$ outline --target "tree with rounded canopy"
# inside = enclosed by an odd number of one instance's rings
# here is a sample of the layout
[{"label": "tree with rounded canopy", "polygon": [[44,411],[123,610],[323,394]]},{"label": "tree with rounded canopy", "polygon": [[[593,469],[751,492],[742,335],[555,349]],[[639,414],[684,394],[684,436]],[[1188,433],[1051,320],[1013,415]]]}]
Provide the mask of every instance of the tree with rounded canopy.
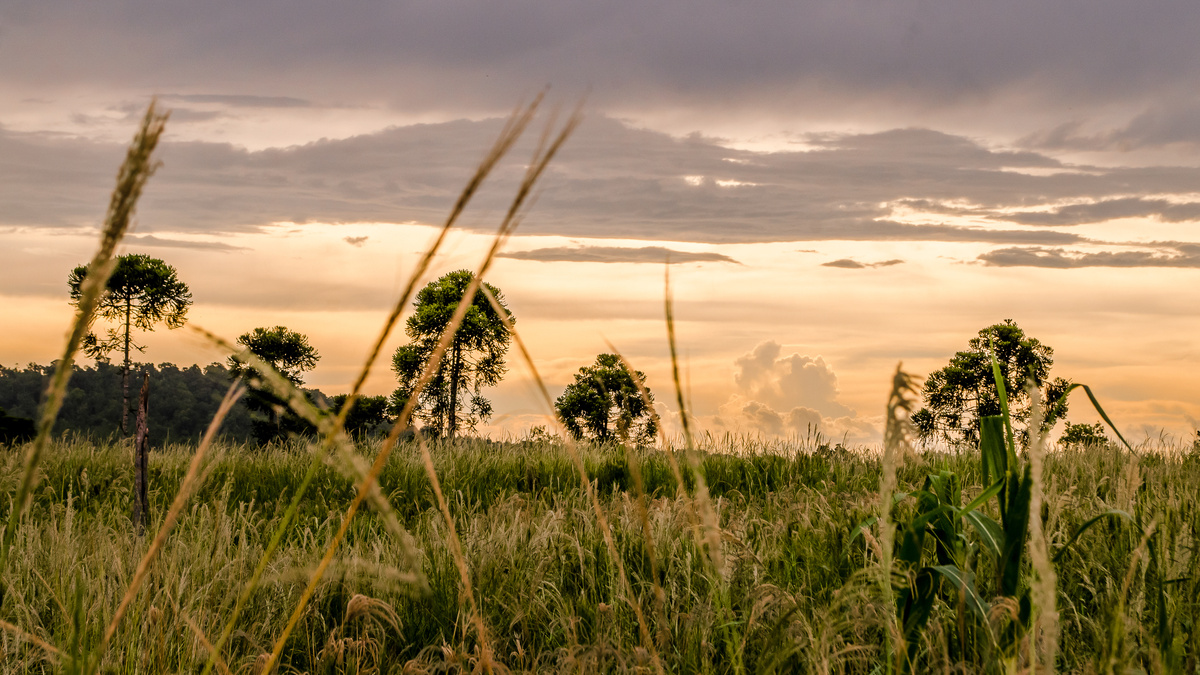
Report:
[{"label": "tree with rounded canopy", "polygon": [[[126,434],[129,408],[129,379],[131,348],[144,353],[145,346],[137,344],[132,338],[133,328],[152,331],[157,323],[163,323],[170,329],[180,328],[186,321],[186,314],[193,301],[188,286],[178,279],[176,269],[161,260],[140,254],[130,254],[117,257],[115,267],[93,316],[117,322],[118,326],[107,330],[104,338],[99,338],[91,330],[84,338],[82,349],[90,357],[102,360],[113,350],[123,349],[121,432]],[[76,267],[70,274],[68,280],[71,301],[77,308],[81,298],[81,288],[87,273],[87,265]]]},{"label": "tree with rounded canopy", "polygon": [[[1028,425],[1032,402],[1025,384],[1030,379],[1039,390],[1044,412],[1043,432],[1068,413],[1065,395],[1071,383],[1063,378],[1048,379],[1053,360],[1053,349],[1028,335],[1010,319],[983,329],[969,342],[968,350],[957,352],[945,367],[929,375],[925,382],[923,395],[925,407],[913,414],[912,421],[922,439],[944,441],[951,444],[978,445],[981,418],[1002,414],[991,359],[993,349],[1005,388],[1011,418],[1015,425]],[[1025,428],[1019,432],[1023,439],[1029,434]]]},{"label": "tree with rounded canopy", "polygon": [[[599,354],[592,365],[580,368],[573,381],[556,401],[555,409],[565,428],[578,440],[588,438],[600,443],[616,440],[623,442],[651,443],[658,429],[652,412],[647,406],[638,385],[644,386],[645,374],[635,370],[636,382],[617,354]],[[646,398],[653,404],[653,395],[646,389]]]},{"label": "tree with rounded canopy", "polygon": [[[481,395],[481,388],[498,384],[506,369],[504,358],[512,338],[503,320],[481,289],[476,293],[435,372],[420,392],[412,414],[425,423],[423,428],[441,437],[452,438],[463,428],[473,429],[478,422],[488,419],[492,413],[491,403]],[[414,302],[415,313],[407,319],[405,331],[411,342],[398,348],[393,357],[393,367],[400,384],[392,395],[391,405],[397,416],[412,397],[416,384],[474,277],[470,270],[458,270],[427,284],[418,294]],[[511,323],[516,320],[505,304],[500,290],[484,281],[483,285],[493,295]]]},{"label": "tree with rounded canopy", "polygon": [[[282,326],[270,328],[259,327],[238,337],[237,342],[263,361],[270,365],[281,375],[298,387],[302,385],[302,374],[315,368],[320,357],[316,349],[311,346],[306,336]],[[308,424],[289,412],[286,402],[274,394],[259,387],[254,387],[246,405],[252,413],[252,423],[256,437],[264,442],[288,432],[299,432],[307,429]],[[231,376],[252,382],[260,377],[256,369],[231,356],[228,360],[228,366]]]}]

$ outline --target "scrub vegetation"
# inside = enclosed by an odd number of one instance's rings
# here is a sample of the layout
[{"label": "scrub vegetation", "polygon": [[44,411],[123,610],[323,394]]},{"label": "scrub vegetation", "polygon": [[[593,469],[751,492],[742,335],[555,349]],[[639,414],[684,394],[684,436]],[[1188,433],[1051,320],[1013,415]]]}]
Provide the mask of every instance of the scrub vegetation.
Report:
[{"label": "scrub vegetation", "polygon": [[[882,451],[832,446],[818,435],[778,443],[694,434],[680,381],[669,285],[664,308],[681,434],[670,440],[656,418],[657,444],[585,440],[584,425],[504,443],[456,436],[455,422],[432,437],[410,423],[416,413],[430,414],[426,388],[478,395],[477,378],[461,386],[448,371],[466,363],[455,340],[459,327],[487,314],[489,335],[514,346],[538,385],[548,413],[556,407],[497,290],[483,282],[495,254],[523,217],[538,179],[580,120],[548,125],[487,255],[474,270],[455,274],[457,303],[439,303],[437,330],[409,332],[420,343],[385,435],[372,435],[351,422],[361,389],[453,224],[484,180],[533,120],[541,99],[517,111],[484,158],[389,314],[351,391],[329,412],[254,349],[193,328],[228,353],[241,378],[231,384],[199,443],[166,444],[148,459],[149,519],[141,535],[128,516],[136,500],[130,439],[104,441],[53,434],[79,351],[117,264],[115,253],[146,180],[165,117],[152,105],[120,171],[98,251],[71,297],[80,310],[37,413],[36,438],[0,449],[0,485],[8,509],[0,545],[0,672],[401,673],[441,672],[840,673],[1196,672],[1200,648],[1200,446],[1137,448],[1104,437],[1114,427],[1086,385],[1061,382],[1062,398],[1081,387],[1108,426],[1078,431],[1061,447],[1048,444],[1043,423],[1062,409],[1035,377],[1027,387],[986,330],[970,347],[971,403],[969,438],[947,450],[912,448],[919,435],[918,382],[897,367],[891,383]],[[253,446],[217,439],[220,427],[249,389],[305,425],[306,433]],[[641,374],[613,347],[596,366],[624,371],[615,429],[624,430],[620,409],[655,412]],[[460,407],[455,395],[442,420],[454,420]]]}]

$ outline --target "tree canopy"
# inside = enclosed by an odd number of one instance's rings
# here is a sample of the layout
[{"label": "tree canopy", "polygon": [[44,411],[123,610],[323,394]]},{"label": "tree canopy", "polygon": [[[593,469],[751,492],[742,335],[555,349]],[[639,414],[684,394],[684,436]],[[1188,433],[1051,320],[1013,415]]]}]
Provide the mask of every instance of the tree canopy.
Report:
[{"label": "tree canopy", "polygon": [[923,439],[977,445],[981,418],[1002,414],[991,363],[993,349],[1004,383],[1011,417],[1015,423],[1023,426],[1028,423],[1032,401],[1024,386],[1029,378],[1039,388],[1044,407],[1044,431],[1067,413],[1067,406],[1063,395],[1071,384],[1063,378],[1048,379],[1053,360],[1053,349],[1028,335],[1010,319],[980,330],[977,337],[970,339],[967,351],[958,351],[946,366],[929,375],[925,383],[923,396],[925,407],[913,414],[912,421]]},{"label": "tree canopy", "polygon": [[[453,437],[463,428],[473,429],[478,422],[488,419],[493,411],[490,401],[481,395],[481,388],[497,384],[506,371],[505,355],[512,339],[501,317],[481,289],[477,291],[435,372],[418,397],[413,415],[424,422],[424,428],[440,436]],[[393,367],[400,385],[392,395],[392,407],[397,414],[410,399],[422,372],[432,356],[437,344],[474,277],[471,271],[461,270],[447,274],[425,286],[418,294],[414,302],[415,313],[407,319],[405,331],[411,341],[397,349],[393,357]],[[499,289],[485,282],[483,286],[491,292],[511,322],[515,322]]]},{"label": "tree canopy", "polygon": [[[188,309],[193,301],[188,285],[179,280],[175,269],[161,260],[140,254],[129,254],[117,257],[115,267],[97,306],[94,317],[117,322],[119,326],[109,328],[102,339],[90,331],[85,337],[82,347],[87,356],[103,361],[111,351],[119,349],[123,350],[122,373],[123,399],[120,418],[122,432],[126,432],[129,407],[128,381],[131,362],[130,349],[144,352],[145,347],[133,341],[133,329],[152,331],[157,323],[163,323],[170,329],[180,328],[185,323]],[[71,301],[77,308],[81,298],[81,288],[88,271],[87,266],[78,266],[69,274],[68,283]]]},{"label": "tree canopy", "polygon": [[[238,337],[237,342],[263,361],[270,365],[297,387],[301,387],[303,374],[315,367],[320,357],[306,336],[282,326],[270,328],[259,327]],[[259,441],[263,442],[291,433],[304,433],[310,431],[310,425],[290,411],[285,401],[270,391],[259,386],[253,386],[247,404],[253,415],[254,432]],[[253,384],[259,375],[256,369],[231,356],[228,361],[230,373]]]},{"label": "tree canopy", "polygon": [[[592,365],[580,368],[573,381],[556,401],[555,408],[565,428],[577,439],[588,438],[600,442],[615,440],[626,442],[651,443],[657,431],[655,420],[640,392],[638,385],[644,386],[645,374],[636,370],[636,383],[617,354],[599,354]],[[647,397],[652,404],[654,398],[647,388]]]}]

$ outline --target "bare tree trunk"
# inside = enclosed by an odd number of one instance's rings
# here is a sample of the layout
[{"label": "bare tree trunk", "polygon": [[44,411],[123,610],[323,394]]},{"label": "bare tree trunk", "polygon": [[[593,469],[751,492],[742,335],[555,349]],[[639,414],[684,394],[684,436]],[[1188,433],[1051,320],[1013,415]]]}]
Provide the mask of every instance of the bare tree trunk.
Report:
[{"label": "bare tree trunk", "polygon": [[122,384],[123,391],[121,425],[121,433],[123,437],[128,434],[127,422],[129,407],[129,381],[130,359],[130,338],[131,300],[127,296],[126,301],[124,344],[124,354]]},{"label": "bare tree trunk", "polygon": [[455,437],[457,429],[457,413],[459,380],[461,376],[460,369],[461,347],[455,340],[452,353],[450,373],[450,399],[448,423],[448,438],[452,439]]},{"label": "bare tree trunk", "polygon": [[146,522],[148,518],[148,497],[147,474],[148,452],[148,425],[147,421],[148,409],[149,376],[147,371],[143,378],[136,421],[136,435],[134,447],[134,455],[135,477],[134,483],[135,491],[132,518],[135,531],[140,535],[144,533]]}]

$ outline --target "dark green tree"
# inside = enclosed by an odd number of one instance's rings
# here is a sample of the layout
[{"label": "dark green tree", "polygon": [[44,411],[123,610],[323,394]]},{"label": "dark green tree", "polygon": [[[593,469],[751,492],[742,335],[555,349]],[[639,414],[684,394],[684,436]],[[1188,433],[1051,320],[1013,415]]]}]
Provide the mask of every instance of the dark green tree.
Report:
[{"label": "dark green tree", "polygon": [[[298,388],[302,387],[304,373],[313,369],[320,358],[315,348],[311,346],[306,336],[282,326],[270,328],[259,327],[238,337],[237,342],[274,369]],[[227,362],[232,377],[239,377],[251,384],[251,393],[248,399],[248,406],[255,415],[254,426],[256,436],[262,443],[289,433],[301,433],[309,430],[309,425],[291,412],[285,401],[267,388],[255,384],[261,377],[257,369],[231,356]]]},{"label": "dark green tree", "polygon": [[[362,436],[378,433],[386,429],[392,419],[389,414],[389,404],[387,396],[360,396],[356,400],[346,419],[344,428],[351,436]],[[329,408],[332,413],[339,413],[344,406],[349,395],[342,394],[329,397]]]},{"label": "dark green tree", "polygon": [[[636,382],[616,354],[600,354],[593,365],[582,367],[555,403],[556,410],[566,429],[577,439],[589,438],[598,442],[617,440],[624,442],[651,443],[657,431],[654,416],[640,393],[638,383],[644,387],[645,375],[640,371],[636,371]],[[653,404],[653,396],[647,388],[647,398]]]},{"label": "dark green tree", "polygon": [[[477,423],[490,417],[492,413],[491,403],[481,395],[481,388],[498,384],[506,369],[504,357],[512,339],[502,319],[481,290],[476,293],[437,370],[418,396],[413,415],[425,423],[424,428],[444,437],[453,438],[463,426],[472,430]],[[417,382],[474,276],[469,270],[459,270],[448,274],[428,284],[418,293],[414,303],[415,313],[406,320],[406,333],[412,341],[398,348],[393,357],[393,366],[400,384],[392,396],[392,409],[397,415],[411,397]],[[501,290],[484,282],[485,287],[493,294],[511,322],[515,320],[505,304]]]},{"label": "dark green tree", "polygon": [[1063,433],[1059,439],[1059,444],[1064,446],[1087,447],[1105,446],[1109,442],[1103,424],[1099,423],[1090,424],[1075,424],[1067,422]]},{"label": "dark green tree", "polygon": [[[122,384],[121,433],[126,434],[129,408],[129,379],[131,348],[143,353],[145,347],[134,342],[132,334],[134,328],[151,331],[157,323],[164,323],[168,329],[180,328],[186,321],[186,314],[193,300],[188,286],[178,279],[176,269],[159,259],[140,254],[130,254],[117,257],[115,268],[96,309],[95,316],[119,323],[117,327],[108,329],[103,339],[90,331],[85,338],[82,347],[85,353],[92,358],[104,359],[115,349],[123,349]],[[87,266],[78,266],[69,274],[68,283],[72,304],[77,306],[81,298],[81,285],[87,273]]]},{"label": "dark green tree", "polygon": [[[993,348],[1005,387],[1010,413],[1015,425],[1027,425],[1031,410],[1031,398],[1025,388],[1029,378],[1040,389],[1044,413],[1043,431],[1048,431],[1055,421],[1065,416],[1067,407],[1064,395],[1071,383],[1063,378],[1048,379],[1053,360],[1053,349],[1028,335],[1010,319],[983,329],[969,342],[968,350],[957,352],[945,367],[929,375],[925,383],[923,395],[925,407],[913,414],[912,420],[922,439],[977,445],[981,417],[1002,414],[991,364],[991,352]],[[1022,438],[1027,437],[1027,430],[1021,429]]]}]

